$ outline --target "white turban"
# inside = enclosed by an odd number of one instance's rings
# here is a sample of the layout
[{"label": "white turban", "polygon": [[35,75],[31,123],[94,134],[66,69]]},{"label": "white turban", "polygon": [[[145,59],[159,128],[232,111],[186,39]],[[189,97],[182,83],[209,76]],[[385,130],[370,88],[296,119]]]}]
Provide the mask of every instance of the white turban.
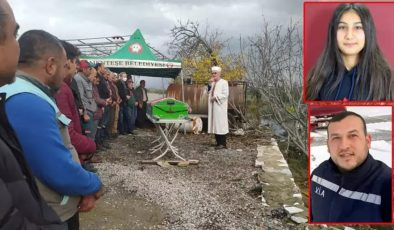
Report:
[{"label": "white turban", "polygon": [[221,72],[222,68],[221,70],[221,67],[217,66],[214,66],[210,69],[213,71]]}]

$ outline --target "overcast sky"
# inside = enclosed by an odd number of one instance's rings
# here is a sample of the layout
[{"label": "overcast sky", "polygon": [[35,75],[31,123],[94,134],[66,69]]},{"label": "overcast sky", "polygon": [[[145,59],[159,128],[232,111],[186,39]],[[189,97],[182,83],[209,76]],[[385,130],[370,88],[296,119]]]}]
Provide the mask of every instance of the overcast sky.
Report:
[{"label": "overcast sky", "polygon": [[210,28],[221,30],[223,39],[232,39],[235,44],[240,36],[245,38],[258,33],[262,24],[263,18],[273,24],[284,24],[289,22],[291,18],[299,21],[302,17],[302,0],[248,0],[244,1],[234,0],[197,0],[193,1],[181,0],[100,0],[8,0],[14,12],[16,19],[20,25],[20,35],[25,31],[32,29],[43,29],[63,39],[86,38],[132,34],[138,27],[147,42],[164,54],[168,54],[168,48],[166,44],[171,41],[170,30],[179,20],[186,22],[187,20],[198,21],[203,27],[208,24]]},{"label": "overcast sky", "polygon": [[223,38],[239,38],[240,35],[245,36],[256,34],[261,26],[263,15],[265,19],[277,24],[289,21],[290,17],[300,19],[302,15],[302,0],[249,0],[244,1],[226,0],[197,0],[193,1],[181,0],[142,0],[138,1],[128,0],[97,0],[93,1],[83,0],[8,0],[21,27],[20,34],[31,29],[43,29],[62,39],[83,38],[132,34],[139,27],[148,43],[162,52],[167,53],[166,43],[171,40],[170,29],[180,20],[185,22],[189,20],[196,21],[203,25],[209,24],[211,28],[216,28],[223,33]]}]

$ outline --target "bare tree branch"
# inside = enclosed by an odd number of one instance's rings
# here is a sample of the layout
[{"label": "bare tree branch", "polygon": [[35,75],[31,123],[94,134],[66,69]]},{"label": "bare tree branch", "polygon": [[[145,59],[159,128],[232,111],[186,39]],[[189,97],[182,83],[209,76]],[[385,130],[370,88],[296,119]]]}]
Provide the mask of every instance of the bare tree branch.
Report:
[{"label": "bare tree branch", "polygon": [[302,100],[302,40],[298,24],[291,22],[285,30],[280,26],[275,26],[271,27],[267,22],[264,22],[262,32],[260,35],[249,39],[250,46],[247,52],[244,56],[247,59],[243,61],[248,72],[247,79],[251,87],[260,93],[268,104],[272,114],[272,118],[285,129],[291,142],[304,153],[307,154],[306,136],[307,138],[306,107]]}]

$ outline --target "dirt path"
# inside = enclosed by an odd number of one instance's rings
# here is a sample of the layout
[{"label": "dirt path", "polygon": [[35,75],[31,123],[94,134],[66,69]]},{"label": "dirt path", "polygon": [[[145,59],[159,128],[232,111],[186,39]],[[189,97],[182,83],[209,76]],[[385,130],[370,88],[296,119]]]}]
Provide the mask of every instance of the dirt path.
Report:
[{"label": "dirt path", "polygon": [[182,155],[187,158],[200,160],[199,165],[184,167],[171,166],[166,168],[155,165],[141,165],[137,161],[155,158],[155,154],[151,155],[147,150],[151,142],[156,136],[155,130],[138,130],[134,135],[120,136],[111,142],[112,150],[100,153],[105,162],[96,166],[103,181],[108,186],[108,191],[104,198],[99,202],[96,209],[90,213],[81,215],[81,229],[265,229],[269,226],[275,229],[285,229],[278,220],[272,220],[265,216],[259,195],[257,184],[257,171],[254,167],[257,143],[263,143],[269,140],[271,136],[253,135],[229,138],[229,149],[223,150],[216,150],[211,146],[213,139],[207,135],[180,135],[175,144],[180,150]]}]

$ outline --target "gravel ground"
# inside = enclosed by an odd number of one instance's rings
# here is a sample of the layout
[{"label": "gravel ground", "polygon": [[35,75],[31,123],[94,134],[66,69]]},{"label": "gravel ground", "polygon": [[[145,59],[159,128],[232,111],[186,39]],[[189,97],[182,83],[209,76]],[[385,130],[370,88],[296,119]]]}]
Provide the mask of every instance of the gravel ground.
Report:
[{"label": "gravel ground", "polygon": [[81,215],[81,229],[88,229],[289,229],[278,219],[273,219],[264,211],[259,194],[257,176],[259,172],[254,166],[257,143],[262,144],[269,142],[271,134],[261,135],[250,134],[243,136],[230,136],[228,141],[229,149],[217,150],[209,146],[214,143],[213,137],[205,134],[196,135],[188,134],[179,136],[174,144],[180,149],[180,154],[188,159],[195,159],[201,162],[197,165],[190,165],[186,167],[173,166],[163,167],[156,165],[142,165],[138,161],[151,159],[159,154],[150,154],[148,149],[152,140],[157,136],[153,129],[138,129],[134,135],[120,136],[111,142],[112,149],[99,153],[104,159],[103,163],[95,165],[108,191],[103,198],[99,201],[95,210],[89,213]]}]

